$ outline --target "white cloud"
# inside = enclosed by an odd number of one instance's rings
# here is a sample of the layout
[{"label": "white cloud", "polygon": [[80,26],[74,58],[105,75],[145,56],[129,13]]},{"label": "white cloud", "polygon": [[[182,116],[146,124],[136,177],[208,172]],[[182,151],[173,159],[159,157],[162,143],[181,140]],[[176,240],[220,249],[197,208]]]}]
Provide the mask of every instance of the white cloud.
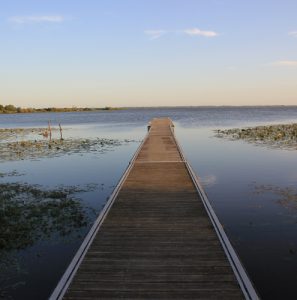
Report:
[{"label": "white cloud", "polygon": [[158,39],[166,34],[170,34],[168,33],[175,34],[184,34],[190,36],[197,36],[210,37],[214,37],[218,36],[218,33],[213,31],[199,30],[201,29],[195,28],[188,28],[190,29],[176,30],[163,30],[159,29],[155,30],[148,30],[144,31],[145,34],[149,36],[151,40]]},{"label": "white cloud", "polygon": [[292,31],[287,34],[289,35],[297,38],[297,31]]},{"label": "white cloud", "polygon": [[162,36],[168,32],[165,30],[147,30],[143,32],[145,33],[145,34],[151,37],[149,38],[152,39],[152,40],[160,38]]},{"label": "white cloud", "polygon": [[297,60],[280,60],[282,61],[277,61],[272,63],[271,65],[273,66],[286,67],[297,67]]},{"label": "white cloud", "polygon": [[35,16],[14,16],[10,18],[9,19],[10,22],[17,24],[44,23],[60,23],[64,21],[65,21],[65,17],[64,17],[60,15],[37,15]]},{"label": "white cloud", "polygon": [[191,36],[199,36],[210,37],[214,37],[218,35],[219,34],[213,31],[209,31],[201,30],[197,28],[191,28],[189,29],[182,30],[183,33]]}]

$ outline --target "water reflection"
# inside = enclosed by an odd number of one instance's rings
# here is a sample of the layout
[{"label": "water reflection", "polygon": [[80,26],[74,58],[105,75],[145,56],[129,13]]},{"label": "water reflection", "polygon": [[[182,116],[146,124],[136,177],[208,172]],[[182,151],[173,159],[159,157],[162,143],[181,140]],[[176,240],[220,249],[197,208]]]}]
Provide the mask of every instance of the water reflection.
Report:
[{"label": "water reflection", "polygon": [[[214,137],[214,128],[194,128],[186,129],[180,126],[176,126],[176,132],[178,139],[184,150],[187,158],[195,171],[204,182],[204,188],[213,207],[228,236],[236,250],[247,271],[263,299],[295,299],[296,294],[297,266],[297,241],[296,184],[297,173],[296,152],[272,148],[260,147],[238,140],[232,142]],[[208,178],[214,178],[212,182],[208,185]]]},{"label": "water reflection", "polygon": [[199,180],[202,185],[202,186],[206,187],[210,187],[216,184],[217,179],[216,176],[211,174],[212,175],[207,175],[200,177],[199,176]]}]

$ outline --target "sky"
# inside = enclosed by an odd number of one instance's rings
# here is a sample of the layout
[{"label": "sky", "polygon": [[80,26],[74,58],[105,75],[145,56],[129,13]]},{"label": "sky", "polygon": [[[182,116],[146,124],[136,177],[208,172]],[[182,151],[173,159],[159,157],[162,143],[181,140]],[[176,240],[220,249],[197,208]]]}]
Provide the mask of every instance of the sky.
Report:
[{"label": "sky", "polygon": [[0,0],[0,104],[12,104],[23,107],[89,107],[166,106],[235,105],[297,105],[297,0],[97,0]]}]

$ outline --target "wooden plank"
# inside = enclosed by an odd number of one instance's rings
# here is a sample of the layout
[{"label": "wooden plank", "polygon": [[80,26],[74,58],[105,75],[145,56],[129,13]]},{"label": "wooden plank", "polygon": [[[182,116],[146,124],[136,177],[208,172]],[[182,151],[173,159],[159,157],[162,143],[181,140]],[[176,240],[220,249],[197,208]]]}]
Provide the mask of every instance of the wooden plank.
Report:
[{"label": "wooden plank", "polygon": [[63,299],[201,299],[255,299],[258,297],[248,297],[243,293],[207,212],[198,193],[197,188],[189,173],[188,168],[176,142],[172,129],[172,121],[167,118],[151,120],[149,134],[143,144],[109,211],[85,254],[71,283]]}]

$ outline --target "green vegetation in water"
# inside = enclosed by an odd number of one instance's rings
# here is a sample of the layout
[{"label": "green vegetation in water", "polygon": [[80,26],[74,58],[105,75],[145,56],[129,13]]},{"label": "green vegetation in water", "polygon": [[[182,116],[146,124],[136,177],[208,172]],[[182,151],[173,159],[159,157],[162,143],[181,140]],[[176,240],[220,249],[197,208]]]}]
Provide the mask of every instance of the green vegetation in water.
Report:
[{"label": "green vegetation in water", "polygon": [[98,185],[89,185],[84,187],[70,186],[71,187],[60,186],[54,189],[44,189],[38,185],[32,185],[25,183],[15,182],[17,183],[0,183],[0,226],[1,230],[0,245],[0,251],[6,250],[7,251],[22,249],[32,245],[38,240],[48,238],[55,232],[61,236],[65,236],[78,229],[87,225],[90,211],[83,207],[79,199],[74,196],[74,194],[90,191],[95,189]]},{"label": "green vegetation in water", "polygon": [[244,140],[251,143],[282,149],[297,149],[297,123],[291,124],[282,124],[266,126],[261,126],[246,128],[240,128],[221,130],[216,130],[216,137],[223,138],[228,138],[232,140]]},{"label": "green vegetation in water", "polygon": [[81,234],[81,230],[90,224],[96,211],[82,205],[80,199],[75,197],[75,194],[95,190],[99,186],[95,184],[90,184],[82,187],[72,186],[59,186],[53,189],[45,189],[38,185],[33,185],[18,182],[16,183],[0,183],[0,226],[1,230],[0,241],[0,298],[8,298],[7,290],[10,290],[24,283],[21,279],[25,272],[15,254],[19,251],[31,246],[40,241],[51,240],[53,236],[68,240],[74,239]]},{"label": "green vegetation in water", "polygon": [[[133,140],[124,140],[101,138],[85,139],[81,138],[49,139],[48,134],[45,139],[43,133],[47,130],[43,128],[17,128],[15,129],[0,129],[0,136],[2,141],[0,143],[0,161],[11,161],[29,159],[37,159],[45,157],[54,157],[68,154],[93,152],[104,153],[111,150],[115,147],[132,142],[136,142]],[[53,128],[52,131],[57,131],[57,128]]]},{"label": "green vegetation in water", "polygon": [[[35,136],[40,138],[40,136],[42,136],[47,129],[43,128],[0,128],[0,139],[1,141],[5,141],[14,140],[20,138],[24,138],[30,136]],[[52,131],[57,131],[58,129],[54,127],[53,126]]]},{"label": "green vegetation in water", "polygon": [[23,113],[32,113],[39,112],[37,113],[44,112],[80,112],[85,111],[83,112],[90,111],[105,111],[120,110],[124,108],[109,107],[95,108],[84,107],[84,108],[73,107],[69,108],[59,108],[55,107],[41,108],[29,108],[15,107],[15,106],[11,104],[7,105],[1,105],[0,103],[0,114],[4,114]]},{"label": "green vegetation in water", "polygon": [[107,151],[112,149],[113,147],[123,145],[121,144],[125,143],[118,140],[106,139],[98,139],[100,138],[92,140],[88,139],[78,139],[56,140],[49,141],[43,140],[27,141],[4,143],[0,143],[0,161],[32,159],[36,159],[44,157],[54,157],[66,154],[93,152],[105,153]]},{"label": "green vegetation in water", "polygon": [[23,173],[19,173],[18,171],[14,170],[11,172],[5,172],[7,173],[0,172],[0,178],[7,177],[14,177],[26,175]]}]

